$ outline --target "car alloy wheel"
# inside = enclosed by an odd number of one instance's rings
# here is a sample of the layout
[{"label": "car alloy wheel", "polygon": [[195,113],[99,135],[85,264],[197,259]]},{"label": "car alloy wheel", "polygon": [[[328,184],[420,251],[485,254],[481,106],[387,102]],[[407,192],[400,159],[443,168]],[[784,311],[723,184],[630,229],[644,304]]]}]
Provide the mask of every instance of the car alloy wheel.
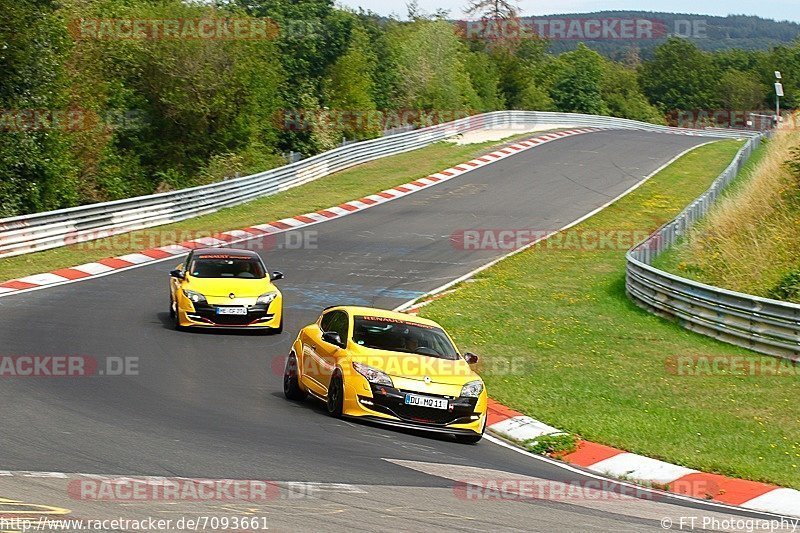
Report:
[{"label": "car alloy wheel", "polygon": [[344,395],[342,378],[340,374],[337,373],[332,377],[327,396],[327,408],[330,415],[337,418],[342,416],[343,408],[343,395]]},{"label": "car alloy wheel", "polygon": [[294,353],[291,353],[287,359],[283,379],[283,388],[286,399],[290,400],[301,401],[305,399],[307,394],[300,388],[299,381],[299,377],[297,359]]}]

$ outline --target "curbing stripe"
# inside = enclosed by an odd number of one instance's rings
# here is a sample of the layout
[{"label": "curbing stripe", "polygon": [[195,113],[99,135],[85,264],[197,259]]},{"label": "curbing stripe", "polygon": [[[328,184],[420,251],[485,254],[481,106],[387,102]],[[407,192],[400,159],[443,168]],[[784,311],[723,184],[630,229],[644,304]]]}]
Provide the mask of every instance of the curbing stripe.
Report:
[{"label": "curbing stripe", "polygon": [[157,249],[150,249],[148,250],[143,250],[141,253],[150,257],[153,259],[162,259],[173,255],[163,250]]},{"label": "curbing stripe", "polygon": [[148,255],[141,253],[126,254],[128,255],[119,256],[118,259],[129,262],[133,264],[140,264],[152,261],[154,259]]},{"label": "curbing stripe", "polygon": [[734,505],[744,506],[750,501],[780,487],[757,482],[732,478],[716,474],[693,473],[674,480],[675,486],[681,493],[700,498],[706,498],[711,497],[717,501]]},{"label": "curbing stripe", "polygon": [[91,276],[108,273],[114,270],[114,269],[106,265],[99,263],[89,263],[85,264],[72,267],[73,269],[78,270],[87,274]]},{"label": "curbing stripe", "polygon": [[581,441],[578,446],[576,451],[563,457],[566,462],[584,467],[588,467],[594,464],[625,452],[615,448],[587,441]]},{"label": "curbing stripe", "polygon": [[125,268],[133,265],[133,263],[117,258],[106,258],[98,261],[99,264],[106,266],[113,270]]},{"label": "curbing stripe", "polygon": [[785,509],[794,509],[796,513],[800,513],[800,491],[792,489],[782,488],[778,488],[748,501],[746,507],[750,509],[781,514],[787,511]]},{"label": "curbing stripe", "polygon": [[665,484],[672,482],[688,475],[698,473],[698,471],[630,453],[622,453],[593,464],[590,469],[594,471],[604,473],[616,477],[629,477],[633,479]]},{"label": "curbing stripe", "polygon": [[90,274],[77,270],[73,268],[65,268],[54,271],[52,273],[69,280],[82,279],[80,278],[88,277]]},{"label": "curbing stripe", "polygon": [[491,425],[492,432],[500,434],[521,442],[532,440],[545,435],[564,434],[560,430],[531,418],[527,416],[516,416],[502,421],[496,422]]},{"label": "curbing stripe", "polygon": [[17,281],[28,284],[35,285],[43,285],[62,282],[67,278],[63,277],[54,273],[43,273],[20,278]]},{"label": "curbing stripe", "polygon": [[12,280],[0,284],[0,288],[7,289],[17,290],[21,290],[36,287],[36,284],[29,283],[18,280]]}]

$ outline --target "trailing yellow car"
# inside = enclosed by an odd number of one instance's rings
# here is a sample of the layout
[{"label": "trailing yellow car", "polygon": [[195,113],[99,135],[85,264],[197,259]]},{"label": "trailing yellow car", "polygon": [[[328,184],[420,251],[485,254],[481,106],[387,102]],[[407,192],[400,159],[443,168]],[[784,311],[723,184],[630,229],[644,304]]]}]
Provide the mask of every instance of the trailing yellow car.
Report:
[{"label": "trailing yellow car", "polygon": [[284,370],[284,395],[291,400],[303,400],[309,395],[325,402],[329,413],[334,417],[346,416],[399,427],[412,428],[452,434],[461,442],[472,443],[479,441],[485,431],[487,408],[487,395],[482,379],[469,367],[477,362],[477,356],[469,353],[461,355],[448,335],[438,324],[430,320],[390,311],[363,307],[339,306],[326,309],[315,323],[302,329],[294,343]]},{"label": "trailing yellow car", "polygon": [[192,250],[184,262],[170,273],[170,314],[177,330],[188,327],[268,329],[280,334],[283,326],[282,295],[272,281],[283,278],[283,273],[276,271],[269,274],[259,254],[245,250],[207,248]]}]

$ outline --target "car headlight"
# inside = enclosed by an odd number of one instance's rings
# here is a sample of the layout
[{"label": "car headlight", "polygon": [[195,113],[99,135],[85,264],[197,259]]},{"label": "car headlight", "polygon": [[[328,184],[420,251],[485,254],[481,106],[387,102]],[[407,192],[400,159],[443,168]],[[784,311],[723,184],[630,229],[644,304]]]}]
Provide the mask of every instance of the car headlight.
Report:
[{"label": "car headlight", "polygon": [[356,371],[367,379],[371,383],[393,387],[393,383],[390,377],[386,373],[367,365],[353,361],[353,367]]},{"label": "car headlight", "polygon": [[257,298],[257,303],[267,305],[277,298],[278,292],[274,291],[263,294]]},{"label": "car headlight", "polygon": [[202,294],[194,291],[188,290],[183,290],[184,294],[188,299],[194,303],[206,302],[206,297]]},{"label": "car headlight", "polygon": [[463,397],[479,397],[484,389],[484,383],[480,380],[476,380],[463,385],[460,396]]}]

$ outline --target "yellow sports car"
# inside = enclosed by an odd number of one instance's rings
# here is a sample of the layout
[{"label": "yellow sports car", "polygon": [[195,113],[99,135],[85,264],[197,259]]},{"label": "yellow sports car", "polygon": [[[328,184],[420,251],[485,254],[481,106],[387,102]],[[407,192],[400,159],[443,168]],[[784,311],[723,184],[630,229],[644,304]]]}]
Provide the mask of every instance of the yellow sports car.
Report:
[{"label": "yellow sports car", "polygon": [[302,329],[294,343],[286,363],[284,374],[284,393],[287,399],[302,400],[309,395],[325,402],[329,413],[334,417],[345,416],[401,427],[421,429],[452,434],[461,442],[474,443],[481,439],[486,425],[487,395],[482,379],[469,367],[477,362],[477,356],[470,353],[460,354],[446,332],[434,321],[395,312],[365,307],[339,306],[326,309],[315,323]]},{"label": "yellow sports car", "polygon": [[184,262],[170,273],[170,314],[177,330],[186,327],[251,328],[267,329],[280,334],[283,328],[282,295],[272,282],[283,278],[283,273],[276,271],[269,274],[259,255],[254,252],[245,250],[205,248],[192,250]]}]

